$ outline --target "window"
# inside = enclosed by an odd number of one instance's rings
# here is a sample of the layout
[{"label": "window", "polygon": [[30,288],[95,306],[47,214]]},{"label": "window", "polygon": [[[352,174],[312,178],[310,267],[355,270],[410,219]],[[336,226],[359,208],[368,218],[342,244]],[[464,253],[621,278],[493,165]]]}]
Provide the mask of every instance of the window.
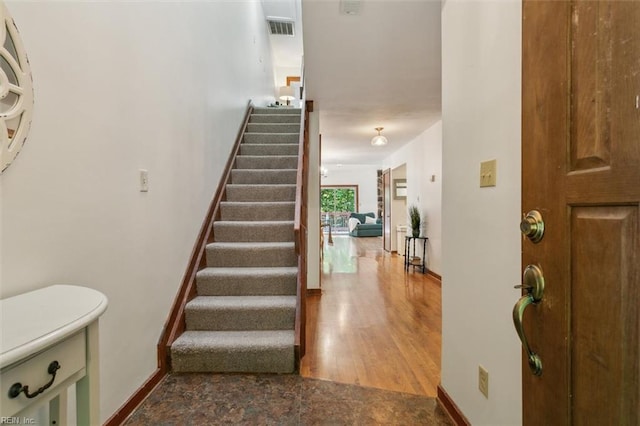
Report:
[{"label": "window", "polygon": [[348,220],[351,212],[356,212],[358,204],[358,189],[357,185],[336,185],[332,186],[321,186],[321,222],[331,224],[332,232],[348,232]]}]

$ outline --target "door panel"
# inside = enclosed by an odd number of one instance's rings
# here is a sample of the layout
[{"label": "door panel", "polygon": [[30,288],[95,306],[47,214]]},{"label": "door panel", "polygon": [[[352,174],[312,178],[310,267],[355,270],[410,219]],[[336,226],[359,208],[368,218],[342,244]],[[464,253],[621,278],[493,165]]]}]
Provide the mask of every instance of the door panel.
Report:
[{"label": "door panel", "polygon": [[526,0],[523,4],[522,185],[522,213],[535,209],[541,213],[545,224],[545,235],[538,244],[523,238],[523,265],[536,264],[544,271],[545,288],[542,300],[526,312],[524,318],[526,335],[532,348],[542,359],[543,371],[541,376],[531,375],[527,362],[523,362],[523,419],[525,424],[640,424],[640,338],[640,314],[640,97],[640,1],[548,1]]},{"label": "door panel", "polygon": [[[638,288],[634,285],[634,274],[637,278],[640,258],[637,248],[638,222],[638,207],[580,207],[572,209],[572,264],[571,307],[572,311],[571,332],[571,366],[573,410],[573,424],[590,424],[595,419],[602,419],[605,424],[617,424],[637,424],[638,393],[628,393],[623,385],[626,379],[638,375],[638,357],[629,358],[638,347],[638,305],[629,301],[638,301]],[[610,407],[605,413],[604,407]],[[606,418],[599,417],[604,413]]]},{"label": "door panel", "polygon": [[580,2],[574,5],[571,33],[573,45],[571,52],[572,85],[570,89],[572,98],[571,109],[571,170],[581,170],[610,165],[610,117],[606,108],[611,99],[611,91],[608,83],[611,79],[611,61],[608,53],[611,49],[611,17],[608,6],[602,3]]}]

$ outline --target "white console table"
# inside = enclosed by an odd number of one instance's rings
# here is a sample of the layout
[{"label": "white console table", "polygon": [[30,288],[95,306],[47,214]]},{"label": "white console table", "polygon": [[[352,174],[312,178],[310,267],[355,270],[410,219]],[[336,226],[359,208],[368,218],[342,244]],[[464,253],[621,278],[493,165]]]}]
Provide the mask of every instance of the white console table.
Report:
[{"label": "white console table", "polygon": [[67,425],[67,391],[70,386],[76,384],[76,416],[78,425],[99,425],[99,351],[98,318],[107,308],[107,298],[98,291],[83,287],[64,285],[56,285],[5,299],[0,301],[0,418],[11,418],[19,424],[27,424],[34,421],[23,416],[37,407],[49,404],[49,425]]}]

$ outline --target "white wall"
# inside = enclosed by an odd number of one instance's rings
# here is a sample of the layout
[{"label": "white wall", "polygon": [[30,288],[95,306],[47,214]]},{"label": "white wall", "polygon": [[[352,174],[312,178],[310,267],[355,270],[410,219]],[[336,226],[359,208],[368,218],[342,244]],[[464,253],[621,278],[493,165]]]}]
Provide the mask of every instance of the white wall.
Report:
[{"label": "white wall", "polygon": [[[35,108],[31,133],[20,155],[1,177],[1,298],[57,283],[84,285],[106,293],[111,304],[101,321],[101,417],[106,420],[156,368],[156,344],[182,276],[207,207],[211,199],[250,98],[259,106],[273,100],[274,84],[267,30],[259,1],[248,2],[7,2],[21,34],[31,63],[35,92]],[[138,172],[142,168],[149,170],[150,192],[138,192]]]},{"label": "white wall", "polygon": [[308,133],[309,135],[309,172],[307,196],[307,245],[307,289],[316,289],[320,288],[320,180],[319,171],[320,157],[319,134],[319,112],[316,101],[314,111],[309,113]]},{"label": "white wall", "polygon": [[358,185],[358,212],[364,213],[369,212],[373,212],[377,215],[377,171],[380,167],[369,165],[344,165],[340,167],[333,165],[327,165],[328,172],[328,176],[321,178],[320,184],[324,186],[339,185]]},{"label": "white wall", "polygon": [[[428,249],[428,265],[429,269],[442,276],[442,269],[441,262],[442,254],[441,219],[442,163],[442,122],[439,121],[410,142],[404,145],[398,150],[384,160],[384,168],[395,168],[406,163],[407,195],[406,206],[414,204],[420,208],[422,215],[427,220],[421,235],[429,236]],[[408,223],[406,210],[404,214],[405,223]],[[435,175],[435,181],[431,182],[431,175]]]},{"label": "white wall", "polygon": [[[449,0],[444,4],[442,13],[443,43],[443,272],[442,295],[443,307],[442,336],[442,385],[473,425],[521,425],[521,349],[511,320],[511,311],[520,293],[512,288],[520,279],[520,245],[519,222],[520,218],[521,28],[521,2],[516,0],[494,1],[465,1]],[[497,186],[493,188],[479,188],[479,162],[497,158]],[[478,389],[478,367],[480,363],[489,371],[489,398],[485,399]]]}]

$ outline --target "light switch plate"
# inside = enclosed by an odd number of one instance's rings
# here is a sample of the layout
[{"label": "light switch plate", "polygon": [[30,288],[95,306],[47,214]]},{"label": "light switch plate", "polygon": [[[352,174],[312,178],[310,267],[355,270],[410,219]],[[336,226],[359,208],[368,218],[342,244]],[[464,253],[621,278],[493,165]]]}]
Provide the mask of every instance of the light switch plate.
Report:
[{"label": "light switch plate", "polygon": [[482,394],[488,399],[489,397],[489,374],[487,370],[481,365],[479,365],[479,389]]},{"label": "light switch plate", "polygon": [[497,160],[488,160],[490,161],[481,162],[480,169],[480,187],[496,187]]},{"label": "light switch plate", "polygon": [[149,171],[142,169],[139,170],[140,174],[140,192],[148,192],[149,189],[148,172]]}]

